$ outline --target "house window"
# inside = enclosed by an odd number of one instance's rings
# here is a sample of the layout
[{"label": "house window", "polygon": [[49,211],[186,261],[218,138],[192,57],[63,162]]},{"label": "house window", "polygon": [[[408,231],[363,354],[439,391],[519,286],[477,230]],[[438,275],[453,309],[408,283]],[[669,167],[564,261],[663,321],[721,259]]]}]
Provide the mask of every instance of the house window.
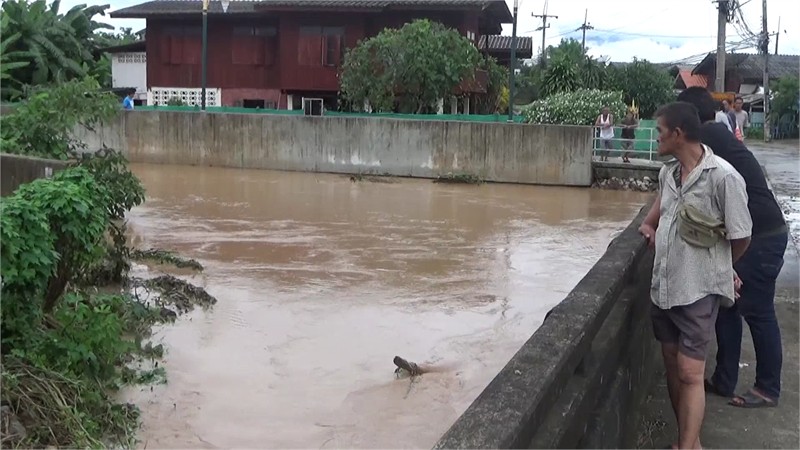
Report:
[{"label": "house window", "polygon": [[271,66],[274,62],[277,46],[277,28],[269,26],[238,26],[233,28],[233,40],[231,48],[231,62],[236,65],[240,65]]},{"label": "house window", "polygon": [[166,28],[164,37],[161,46],[162,60],[169,64],[178,65],[184,64],[187,65],[200,64],[201,54],[201,36],[202,30],[200,26],[172,26]]},{"label": "house window", "polygon": [[298,64],[302,66],[340,66],[344,50],[345,38],[344,40],[345,31],[344,27],[301,26],[298,41]]}]

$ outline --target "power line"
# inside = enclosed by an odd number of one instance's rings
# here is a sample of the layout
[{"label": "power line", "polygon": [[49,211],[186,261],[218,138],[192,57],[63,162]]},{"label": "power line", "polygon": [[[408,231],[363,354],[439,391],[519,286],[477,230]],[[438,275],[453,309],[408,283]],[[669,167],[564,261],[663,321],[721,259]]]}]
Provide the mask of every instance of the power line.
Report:
[{"label": "power line", "polygon": [[595,29],[594,31],[599,33],[610,34],[615,34],[633,36],[665,38],[693,39],[699,39],[701,38],[706,39],[716,37],[712,35],[660,35],[645,33],[619,32],[612,30]]}]

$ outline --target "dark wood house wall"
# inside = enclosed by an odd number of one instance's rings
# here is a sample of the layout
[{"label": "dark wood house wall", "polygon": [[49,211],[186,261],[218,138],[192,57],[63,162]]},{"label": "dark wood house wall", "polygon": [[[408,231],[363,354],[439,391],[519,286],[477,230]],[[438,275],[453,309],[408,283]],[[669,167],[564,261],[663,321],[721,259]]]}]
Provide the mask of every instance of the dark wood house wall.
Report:
[{"label": "dark wood house wall", "polygon": [[[362,39],[373,36],[388,27],[399,27],[418,18],[428,18],[455,29],[465,36],[471,34],[477,42],[480,30],[479,25],[480,11],[399,11],[392,14],[361,12],[273,12],[254,17],[221,17],[214,15],[209,16],[207,86],[222,89],[222,104],[233,105],[250,98],[264,99],[279,107],[286,107],[286,93],[336,93],[339,86],[338,73],[346,48],[352,48]],[[147,18],[147,78],[149,87],[201,87],[201,19],[195,17]]]}]

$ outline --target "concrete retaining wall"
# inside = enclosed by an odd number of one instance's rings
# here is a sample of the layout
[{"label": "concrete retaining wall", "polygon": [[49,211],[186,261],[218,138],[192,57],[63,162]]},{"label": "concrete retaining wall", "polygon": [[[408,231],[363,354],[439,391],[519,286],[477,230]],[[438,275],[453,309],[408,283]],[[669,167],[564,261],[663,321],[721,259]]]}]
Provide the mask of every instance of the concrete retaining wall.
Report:
[{"label": "concrete retaining wall", "polygon": [[656,164],[650,165],[626,163],[606,162],[595,161],[593,164],[594,177],[596,181],[615,178],[622,179],[626,179],[633,178],[639,180],[648,177],[653,181],[658,182],[658,177],[661,166]]},{"label": "concrete retaining wall", "polygon": [[436,444],[435,448],[636,448],[640,409],[655,374],[659,352],[652,334],[649,316],[649,294],[653,254],[637,230],[649,207],[648,203],[624,232],[614,239],[603,256],[562,302],[550,311],[544,322],[465,412]]},{"label": "concrete retaining wall", "polygon": [[64,161],[46,159],[2,153],[0,156],[0,185],[1,183],[0,195],[4,196],[12,194],[21,184],[27,183],[39,178],[50,176],[56,172],[67,167],[68,162]]},{"label": "concrete retaining wall", "polygon": [[381,118],[319,117],[243,114],[217,114],[194,112],[134,111],[120,115],[116,121],[94,132],[83,130],[76,133],[94,151],[103,144],[123,151],[131,162],[198,165],[339,173],[368,173],[431,178],[451,172],[479,175],[487,181],[578,186],[590,186],[592,181],[591,152],[592,131],[590,127],[409,120]]}]

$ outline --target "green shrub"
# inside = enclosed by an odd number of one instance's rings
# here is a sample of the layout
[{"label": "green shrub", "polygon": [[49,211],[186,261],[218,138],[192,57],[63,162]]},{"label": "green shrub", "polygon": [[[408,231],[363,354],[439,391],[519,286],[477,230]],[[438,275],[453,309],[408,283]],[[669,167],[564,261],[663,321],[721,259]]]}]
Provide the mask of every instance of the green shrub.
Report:
[{"label": "green shrub", "polygon": [[608,106],[617,121],[625,115],[626,106],[622,99],[622,92],[602,91],[594,89],[581,89],[571,92],[563,92],[554,94],[544,99],[535,101],[529,106],[523,110],[523,115],[527,123],[548,124],[593,125],[602,108]]},{"label": "green shrub", "polygon": [[77,125],[82,125],[90,128],[112,118],[120,109],[116,97],[112,94],[101,90],[99,84],[91,78],[83,80],[75,80],[52,87],[41,87],[34,90],[28,98],[19,104],[11,114],[4,115],[0,121],[0,151],[63,160],[68,159],[75,153],[84,149],[85,145],[72,138],[71,134]]}]

